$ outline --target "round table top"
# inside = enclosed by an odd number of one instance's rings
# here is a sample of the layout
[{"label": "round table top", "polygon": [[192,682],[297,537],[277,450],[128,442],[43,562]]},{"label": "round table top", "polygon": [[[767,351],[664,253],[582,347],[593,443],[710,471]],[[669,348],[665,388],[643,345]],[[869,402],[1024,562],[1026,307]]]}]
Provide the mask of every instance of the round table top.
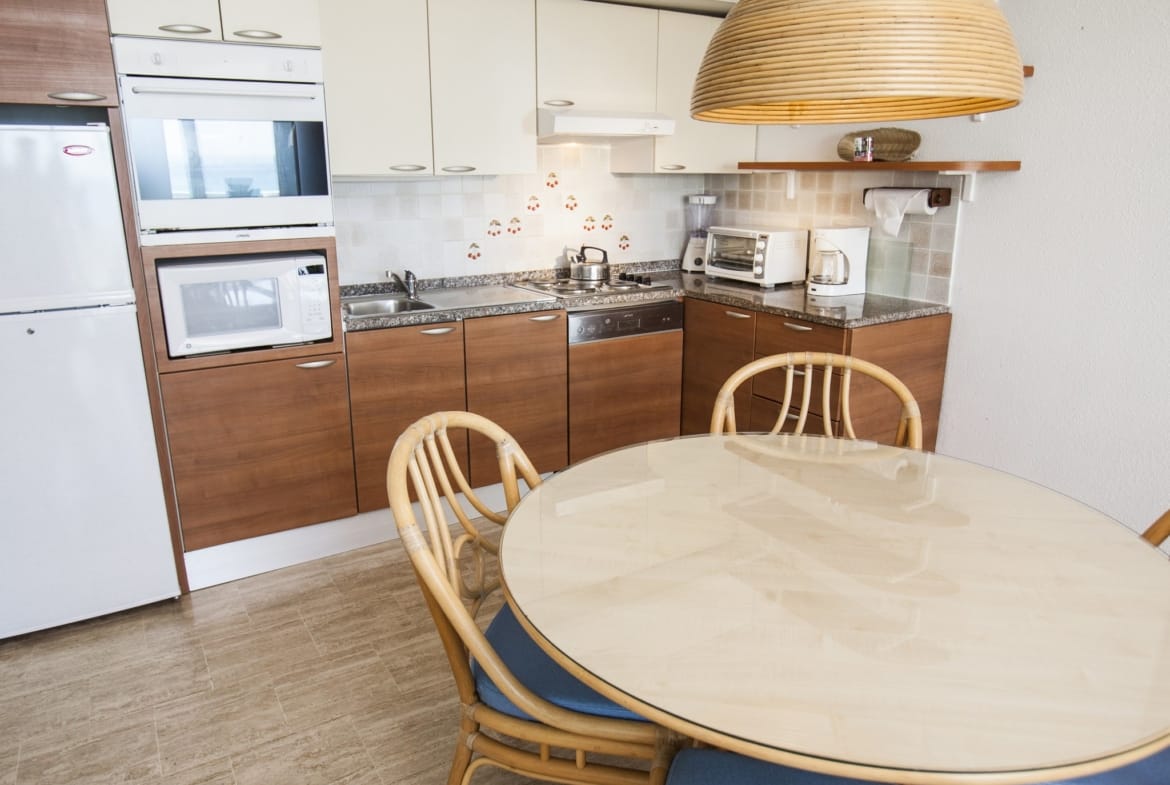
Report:
[{"label": "round table top", "polygon": [[539,643],[570,670],[615,700],[675,730],[765,759],[816,770],[902,783],[1037,782],[1114,767],[1170,744],[1170,561],[1131,530],[1074,500],[1017,477],[951,458],[864,442],[798,436],[730,435],[659,441],[614,451],[572,466],[531,492],[513,512],[501,542],[501,564],[507,598]]}]

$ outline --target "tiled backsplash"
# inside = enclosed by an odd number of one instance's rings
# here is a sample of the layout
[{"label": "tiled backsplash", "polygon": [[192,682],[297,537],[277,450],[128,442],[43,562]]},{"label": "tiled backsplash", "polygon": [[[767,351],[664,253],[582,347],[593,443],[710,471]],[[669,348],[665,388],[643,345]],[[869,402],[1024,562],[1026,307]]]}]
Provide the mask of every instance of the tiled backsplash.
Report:
[{"label": "tiled backsplash", "polygon": [[336,182],[334,199],[341,285],[386,281],[386,270],[411,269],[420,278],[460,277],[550,268],[562,264],[565,247],[596,246],[607,250],[611,262],[634,262],[679,258],[685,242],[684,196],[704,190],[702,175],[614,175],[609,172],[609,147],[563,145],[541,147],[539,176],[459,176],[372,182]]},{"label": "tiled backsplash", "polygon": [[[871,237],[868,260],[867,291],[948,304],[952,264],[960,204],[960,177],[927,173],[865,172],[798,172],[794,199],[787,199],[786,173],[764,172],[707,176],[707,190],[717,196],[713,224],[770,228],[794,228],[871,226]],[[910,215],[903,220],[896,238],[884,234],[876,228],[875,214],[863,207],[863,189],[880,186],[952,188],[952,205],[938,209],[934,216]]]},{"label": "tiled backsplash", "polygon": [[869,291],[947,304],[960,205],[958,177],[918,173],[876,172],[798,172],[795,199],[786,198],[786,173],[707,175],[616,175],[609,173],[609,147],[564,145],[540,147],[540,175],[431,177],[423,179],[334,183],[340,279],[342,285],[386,282],[386,271],[411,269],[420,278],[449,278],[546,269],[563,264],[564,248],[591,245],[606,249],[612,262],[625,263],[679,258],[685,243],[685,196],[703,191],[718,195],[713,221],[719,225],[788,228],[876,225],[875,216],[862,205],[863,189],[877,186],[952,187],[952,204],[929,216],[906,216],[895,239],[872,229],[867,279]]}]

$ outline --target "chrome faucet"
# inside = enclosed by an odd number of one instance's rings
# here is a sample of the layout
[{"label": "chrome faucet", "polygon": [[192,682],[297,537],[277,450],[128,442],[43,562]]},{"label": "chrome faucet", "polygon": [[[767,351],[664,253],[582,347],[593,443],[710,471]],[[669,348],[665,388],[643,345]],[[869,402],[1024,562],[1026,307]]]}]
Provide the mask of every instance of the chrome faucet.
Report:
[{"label": "chrome faucet", "polygon": [[400,287],[404,290],[408,299],[416,299],[417,289],[417,279],[414,273],[409,270],[405,270],[405,281],[395,273],[391,273],[392,280]]}]

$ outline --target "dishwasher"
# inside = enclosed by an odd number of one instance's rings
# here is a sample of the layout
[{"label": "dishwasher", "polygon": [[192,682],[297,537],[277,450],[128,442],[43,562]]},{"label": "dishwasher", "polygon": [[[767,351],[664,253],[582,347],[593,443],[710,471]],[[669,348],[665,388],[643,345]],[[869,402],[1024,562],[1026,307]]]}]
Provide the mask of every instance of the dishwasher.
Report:
[{"label": "dishwasher", "polygon": [[683,341],[683,302],[674,299],[595,308],[568,309],[569,455],[571,464],[609,450],[645,441],[679,436],[680,432]]}]

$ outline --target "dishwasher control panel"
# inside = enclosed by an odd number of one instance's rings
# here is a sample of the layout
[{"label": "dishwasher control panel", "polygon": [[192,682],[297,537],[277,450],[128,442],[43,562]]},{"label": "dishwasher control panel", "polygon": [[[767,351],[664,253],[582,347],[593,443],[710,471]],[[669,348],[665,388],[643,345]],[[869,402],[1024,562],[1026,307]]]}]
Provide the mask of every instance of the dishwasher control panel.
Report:
[{"label": "dishwasher control panel", "polygon": [[684,307],[682,301],[672,300],[645,302],[610,308],[573,311],[568,312],[568,342],[572,344],[631,336],[683,328]]}]

